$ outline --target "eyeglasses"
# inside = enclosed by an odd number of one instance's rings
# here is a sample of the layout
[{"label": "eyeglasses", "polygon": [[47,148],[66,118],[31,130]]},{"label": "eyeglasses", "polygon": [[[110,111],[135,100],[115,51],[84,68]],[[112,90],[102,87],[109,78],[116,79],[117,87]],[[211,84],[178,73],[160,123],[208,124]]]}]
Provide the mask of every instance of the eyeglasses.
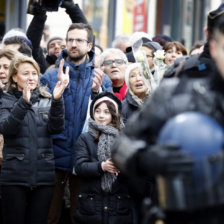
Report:
[{"label": "eyeglasses", "polygon": [[122,65],[126,62],[122,59],[116,59],[114,60],[107,60],[103,62],[104,67],[105,66],[109,66],[113,64],[114,63],[116,64],[114,65],[120,66],[118,65]]},{"label": "eyeglasses", "polygon": [[82,46],[80,45],[85,45],[83,44],[87,42],[88,43],[90,42],[84,39],[78,38],[74,39],[72,38],[68,38],[67,41],[70,45],[71,44],[75,41],[77,45]]}]

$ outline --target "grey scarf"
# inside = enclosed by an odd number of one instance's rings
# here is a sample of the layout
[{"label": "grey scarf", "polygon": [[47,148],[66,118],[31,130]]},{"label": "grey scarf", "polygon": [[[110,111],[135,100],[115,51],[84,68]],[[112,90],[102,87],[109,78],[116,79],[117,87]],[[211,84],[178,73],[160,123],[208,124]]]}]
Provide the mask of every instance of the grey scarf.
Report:
[{"label": "grey scarf", "polygon": [[[90,117],[89,122],[88,131],[92,136],[96,137],[100,133],[101,133],[98,144],[97,152],[98,160],[101,162],[105,161],[110,158],[111,158],[111,147],[114,141],[115,137],[119,135],[119,130],[111,126],[107,125],[103,125],[98,123],[92,119]],[[112,187],[112,185],[117,178],[116,175],[108,172],[105,172],[102,177],[101,180],[101,189],[107,192],[111,191]]]}]

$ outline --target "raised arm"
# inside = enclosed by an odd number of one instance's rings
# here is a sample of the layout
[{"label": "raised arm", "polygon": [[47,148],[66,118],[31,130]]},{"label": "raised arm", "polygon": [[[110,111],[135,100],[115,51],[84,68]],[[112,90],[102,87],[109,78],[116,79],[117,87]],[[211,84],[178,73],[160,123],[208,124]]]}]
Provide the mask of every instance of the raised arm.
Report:
[{"label": "raised arm", "polygon": [[39,5],[35,5],[34,8],[33,14],[34,14],[33,18],[27,30],[27,36],[32,43],[33,47],[32,52],[33,57],[38,63],[39,64],[41,73],[44,73],[49,66],[49,64],[46,60],[44,56],[43,52],[40,45],[45,23],[47,19],[46,11],[42,9]]},{"label": "raised arm", "polygon": [[83,23],[87,24],[88,23],[86,18],[83,13],[83,12],[80,8],[78,4],[76,4],[71,0],[65,0],[63,1],[62,2],[61,7],[66,9],[66,13],[70,16],[72,23]]}]

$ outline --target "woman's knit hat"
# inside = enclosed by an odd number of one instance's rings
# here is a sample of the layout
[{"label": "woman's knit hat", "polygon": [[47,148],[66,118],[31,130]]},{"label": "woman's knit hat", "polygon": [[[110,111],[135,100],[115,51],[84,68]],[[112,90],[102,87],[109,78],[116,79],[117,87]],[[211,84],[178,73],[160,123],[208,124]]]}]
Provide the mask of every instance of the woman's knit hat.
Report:
[{"label": "woman's knit hat", "polygon": [[25,41],[32,50],[33,47],[31,42],[26,35],[21,29],[17,28],[14,28],[10,30],[3,36],[2,43],[3,45],[5,41],[5,40],[9,38],[17,36],[18,37]]},{"label": "woman's knit hat", "polygon": [[93,120],[94,118],[94,112],[95,108],[99,103],[107,101],[111,102],[114,106],[117,114],[120,114],[121,112],[122,106],[121,102],[113,93],[109,92],[103,92],[99,94],[92,100],[90,107],[90,116]]},{"label": "woman's knit hat", "polygon": [[143,46],[147,46],[146,47],[150,48],[150,47],[154,49],[154,51],[161,50],[162,50],[162,46],[157,42],[152,41],[148,42],[143,43],[142,47]]}]

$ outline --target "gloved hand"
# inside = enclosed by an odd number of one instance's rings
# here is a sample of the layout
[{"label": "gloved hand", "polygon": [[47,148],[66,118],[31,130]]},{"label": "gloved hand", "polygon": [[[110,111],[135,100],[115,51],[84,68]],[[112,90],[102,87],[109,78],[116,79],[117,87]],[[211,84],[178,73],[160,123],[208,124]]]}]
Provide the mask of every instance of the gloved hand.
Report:
[{"label": "gloved hand", "polygon": [[73,0],[63,0],[61,5],[59,6],[66,9],[68,9],[74,5],[74,4]]},{"label": "gloved hand", "polygon": [[129,138],[124,135],[123,135],[118,138],[115,141],[112,146],[111,150],[112,158],[114,162],[115,166],[119,168],[119,170],[126,172],[128,171],[127,168],[127,161],[131,160],[137,153],[138,151],[139,150],[146,147],[146,143],[144,141],[138,140],[133,140]]},{"label": "gloved hand", "polygon": [[147,146],[146,142],[139,140],[135,140],[131,139],[124,135],[117,138],[112,147],[111,151],[113,160],[116,166],[122,171],[126,173],[126,175],[145,176],[168,175],[174,175],[179,173],[183,173],[190,172],[193,168],[193,160],[192,156],[182,150],[180,150],[178,146],[174,145],[161,145]]},{"label": "gloved hand", "polygon": [[51,65],[55,64],[57,59],[57,56],[52,54],[51,55],[47,55],[46,58],[47,62]]},{"label": "gloved hand", "polygon": [[[181,173],[189,173],[193,168],[193,161],[194,163],[192,156],[188,153],[182,150],[180,150],[178,146],[174,145],[155,145],[146,150],[142,150],[138,152],[135,156],[135,160],[137,164],[137,169],[141,172],[145,173],[145,175],[149,174],[150,176],[153,175],[175,175]],[[133,161],[128,162],[133,164]]]},{"label": "gloved hand", "polygon": [[30,14],[35,15],[46,15],[46,10],[45,10],[40,6],[38,2],[33,2],[35,3],[29,4],[27,12]]},{"label": "gloved hand", "polygon": [[67,14],[68,14],[72,21],[72,23],[83,23],[87,24],[88,23],[83,12],[79,7],[79,5],[74,3],[73,0],[63,0],[61,5],[59,6],[66,9],[67,10],[65,10]]}]

